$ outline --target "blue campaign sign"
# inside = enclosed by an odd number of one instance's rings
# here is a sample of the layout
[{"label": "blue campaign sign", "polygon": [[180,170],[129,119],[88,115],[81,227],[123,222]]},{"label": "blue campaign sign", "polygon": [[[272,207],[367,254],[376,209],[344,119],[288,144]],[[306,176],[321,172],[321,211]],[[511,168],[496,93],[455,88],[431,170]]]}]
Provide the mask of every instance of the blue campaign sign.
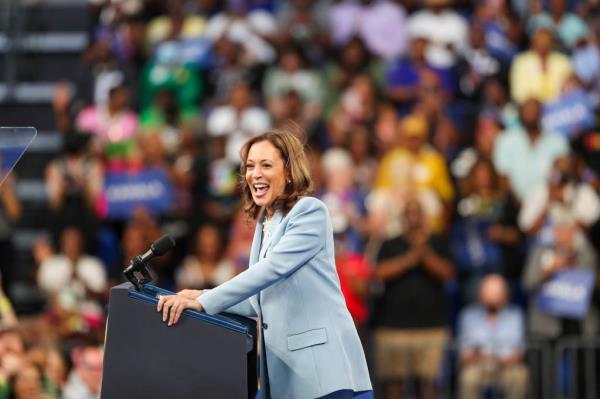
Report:
[{"label": "blue campaign sign", "polygon": [[106,217],[110,219],[129,219],[133,214],[135,208],[141,206],[145,207],[152,215],[156,216],[164,214],[171,206],[173,198],[173,187],[165,171],[161,169],[148,169],[140,172],[132,173],[110,173],[106,175],[104,192],[106,209]]},{"label": "blue campaign sign", "polygon": [[582,130],[593,126],[595,121],[592,104],[590,104],[589,98],[583,91],[577,90],[551,103],[547,104],[544,108],[542,119],[542,125],[545,130],[559,133],[567,139],[571,139]]},{"label": "blue campaign sign", "polygon": [[593,271],[585,269],[576,269],[562,271],[555,274],[543,285],[535,300],[536,305],[540,311],[554,316],[565,317],[576,319],[581,319],[585,317],[589,308],[595,275]]}]

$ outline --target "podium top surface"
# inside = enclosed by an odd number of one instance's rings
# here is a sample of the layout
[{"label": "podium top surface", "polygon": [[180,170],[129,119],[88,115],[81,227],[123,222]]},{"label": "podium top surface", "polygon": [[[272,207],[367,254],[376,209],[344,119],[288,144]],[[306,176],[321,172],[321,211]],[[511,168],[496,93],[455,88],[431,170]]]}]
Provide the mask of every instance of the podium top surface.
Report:
[{"label": "podium top surface", "polygon": [[[240,321],[235,320],[232,318],[221,315],[210,315],[206,313],[190,309],[187,309],[182,313],[189,316],[217,326],[238,332],[248,334],[250,333],[248,327]],[[123,283],[113,288],[113,290],[127,290],[130,297],[134,298],[157,305],[158,303],[158,296],[163,295],[174,295],[175,293],[150,284],[144,284],[144,291],[138,291],[129,283]],[[239,320],[241,317],[234,317]]]}]

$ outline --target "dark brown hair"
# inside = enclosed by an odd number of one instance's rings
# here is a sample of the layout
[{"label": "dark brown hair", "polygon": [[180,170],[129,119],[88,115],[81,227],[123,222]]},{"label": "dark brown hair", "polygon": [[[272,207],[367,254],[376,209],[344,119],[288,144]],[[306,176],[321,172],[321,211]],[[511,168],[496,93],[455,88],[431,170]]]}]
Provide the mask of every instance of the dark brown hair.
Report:
[{"label": "dark brown hair", "polygon": [[290,130],[285,130],[271,130],[250,139],[245,143],[240,152],[241,159],[240,180],[243,202],[244,200],[244,210],[251,219],[256,219],[259,215],[261,208],[255,204],[249,187],[245,177],[246,173],[246,163],[250,149],[254,144],[265,141],[270,142],[279,152],[284,163],[284,167],[286,182],[284,193],[274,200],[273,207],[274,210],[280,210],[285,214],[290,210],[301,197],[312,193],[313,189],[313,183],[310,174],[310,169],[305,152],[304,145],[298,137]]}]

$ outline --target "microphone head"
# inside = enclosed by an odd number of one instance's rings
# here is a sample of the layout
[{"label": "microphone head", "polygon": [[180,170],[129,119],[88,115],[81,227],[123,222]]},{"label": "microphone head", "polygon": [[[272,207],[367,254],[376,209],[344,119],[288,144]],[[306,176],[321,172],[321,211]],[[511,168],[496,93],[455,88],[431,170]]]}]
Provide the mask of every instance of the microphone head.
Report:
[{"label": "microphone head", "polygon": [[175,245],[175,241],[172,237],[168,235],[164,235],[153,243],[150,248],[150,249],[155,256],[161,256],[165,254],[172,249]]}]

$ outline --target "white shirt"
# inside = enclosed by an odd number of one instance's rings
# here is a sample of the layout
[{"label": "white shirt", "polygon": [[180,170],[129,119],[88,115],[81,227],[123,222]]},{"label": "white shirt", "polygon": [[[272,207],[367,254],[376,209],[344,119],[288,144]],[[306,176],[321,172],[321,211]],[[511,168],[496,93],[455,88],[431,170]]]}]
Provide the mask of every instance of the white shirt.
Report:
[{"label": "white shirt", "polygon": [[74,278],[80,281],[89,290],[95,293],[100,293],[104,291],[107,285],[107,279],[106,270],[101,262],[97,258],[87,255],[82,255],[76,262],[74,276],[71,262],[65,255],[59,254],[53,255],[41,263],[37,278],[38,285],[42,290],[51,295],[55,295],[71,284]]},{"label": "white shirt", "polygon": [[[553,202],[548,209],[548,217],[551,219],[563,218],[565,216],[570,218],[585,226],[589,226],[596,222],[600,216],[600,200],[592,187],[584,182],[579,184],[571,184],[566,187],[564,195],[565,199],[564,203]],[[529,231],[547,207],[549,199],[549,189],[547,185],[539,186],[525,196],[518,218],[519,227],[524,231]]]},{"label": "white shirt", "polygon": [[222,106],[214,109],[209,115],[207,121],[207,128],[208,134],[212,137],[228,136],[226,152],[227,158],[235,163],[239,162],[239,152],[244,142],[249,138],[265,131],[270,128],[271,124],[270,118],[268,112],[259,107],[250,107],[245,109],[238,115],[237,111],[231,106]]},{"label": "white shirt", "polygon": [[453,10],[445,10],[438,14],[432,12],[428,10],[423,10],[413,14],[409,19],[408,24],[409,37],[414,38],[420,37],[427,39],[429,43],[426,50],[426,59],[434,66],[440,68],[448,68],[455,64],[456,58],[454,52],[448,49],[447,45],[451,45],[455,49],[456,53],[462,53],[468,42],[468,27],[465,19]]},{"label": "white shirt", "polygon": [[275,18],[267,12],[258,10],[250,12],[243,18],[234,18],[225,13],[219,13],[212,17],[208,22],[205,32],[206,37],[215,42],[223,36],[236,43],[241,44],[246,51],[251,54],[256,61],[263,63],[270,63],[274,61],[276,57],[275,48],[260,36],[267,36],[275,34],[277,28],[277,24]]}]

